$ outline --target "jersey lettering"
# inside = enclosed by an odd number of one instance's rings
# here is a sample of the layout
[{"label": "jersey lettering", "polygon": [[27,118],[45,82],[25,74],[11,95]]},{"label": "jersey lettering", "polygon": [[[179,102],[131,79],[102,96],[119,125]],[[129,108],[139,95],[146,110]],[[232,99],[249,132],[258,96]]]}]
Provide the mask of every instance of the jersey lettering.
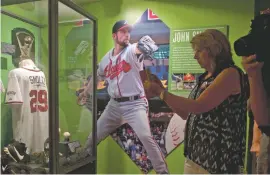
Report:
[{"label": "jersey lettering", "polygon": [[31,113],[38,112],[38,111],[42,112],[46,112],[48,110],[47,95],[47,91],[45,90],[31,90],[29,94],[29,95],[31,98],[30,103]]},{"label": "jersey lettering", "polygon": [[45,77],[41,76],[29,76],[29,80],[31,84],[36,84],[45,85],[46,84],[45,81]]},{"label": "jersey lettering", "polygon": [[7,94],[9,96],[15,96],[16,94],[16,92],[14,91],[8,91]]},{"label": "jersey lettering", "polygon": [[143,62],[139,62],[135,53],[137,45],[136,43],[129,45],[117,55],[113,56],[113,48],[104,56],[99,64],[98,74],[107,80],[108,86],[107,90],[109,95],[113,98],[124,97],[128,97],[138,95],[144,96],[144,90],[140,76],[139,72],[143,67]]},{"label": "jersey lettering", "polygon": [[106,66],[104,70],[104,75],[105,73],[106,78],[110,78],[111,80],[115,78],[117,76],[123,71],[125,73],[129,72],[131,69],[131,65],[124,60],[121,61],[117,64],[116,65],[112,65],[112,62],[111,62]]}]

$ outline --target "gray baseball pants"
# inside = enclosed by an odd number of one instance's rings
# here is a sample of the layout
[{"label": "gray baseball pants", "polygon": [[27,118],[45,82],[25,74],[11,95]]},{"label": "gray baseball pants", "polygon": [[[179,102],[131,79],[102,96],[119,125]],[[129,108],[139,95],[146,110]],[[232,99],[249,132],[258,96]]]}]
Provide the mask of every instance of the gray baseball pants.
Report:
[{"label": "gray baseball pants", "polygon": [[[144,97],[140,99],[131,101],[123,102],[118,102],[112,99],[109,102],[104,111],[101,115],[97,122],[97,143],[103,140],[120,126],[124,123],[128,123],[131,126],[143,145],[152,163],[154,170],[159,174],[169,174],[168,169],[163,155],[158,145],[152,136],[150,128],[148,116],[147,117],[148,111],[148,101]],[[89,154],[91,153],[92,143],[92,134],[91,132],[87,139],[86,148]]]}]

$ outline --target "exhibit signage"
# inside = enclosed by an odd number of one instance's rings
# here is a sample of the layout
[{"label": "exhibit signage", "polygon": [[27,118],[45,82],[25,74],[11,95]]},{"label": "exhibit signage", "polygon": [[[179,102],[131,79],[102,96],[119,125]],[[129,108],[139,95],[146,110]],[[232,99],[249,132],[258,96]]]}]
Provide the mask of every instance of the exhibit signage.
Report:
[{"label": "exhibit signage", "polygon": [[170,48],[169,71],[169,83],[169,90],[180,95],[187,96],[196,83],[196,78],[205,71],[201,68],[196,59],[194,59],[194,52],[190,42],[194,36],[208,29],[216,29],[222,31],[228,38],[228,26],[224,25],[225,26],[203,27],[189,28],[185,29],[177,28],[171,29],[170,36]]}]

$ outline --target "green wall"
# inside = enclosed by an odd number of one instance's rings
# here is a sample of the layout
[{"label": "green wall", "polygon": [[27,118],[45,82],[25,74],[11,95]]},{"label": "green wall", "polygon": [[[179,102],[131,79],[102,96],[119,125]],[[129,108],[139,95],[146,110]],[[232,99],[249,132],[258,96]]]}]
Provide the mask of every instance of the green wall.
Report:
[{"label": "green wall", "polygon": [[[35,7],[32,2],[30,2],[28,3],[18,4],[6,6],[1,7],[2,9],[6,11],[17,15],[21,17],[32,21],[33,22],[40,24],[45,24],[47,23],[47,19],[46,18],[42,18],[42,16],[40,16],[40,12],[39,12],[41,7]],[[28,10],[27,10],[23,8],[27,6],[30,7],[34,7],[32,8],[28,8]],[[48,9],[47,7],[43,7],[41,8],[45,9],[43,8]]]},{"label": "green wall", "polygon": [[[98,59],[100,60],[102,57],[113,45],[111,37],[111,29],[114,22],[121,19],[125,19],[132,23],[134,23],[142,14],[148,7],[156,14],[171,28],[178,28],[199,27],[221,25],[229,25],[229,39],[232,44],[236,39],[245,34],[249,31],[249,25],[254,13],[254,0],[223,0],[157,0],[102,0],[102,1],[91,3],[86,7],[84,7],[87,11],[98,19]],[[109,137],[98,145],[98,150],[97,173],[111,173],[128,174],[141,173],[139,169],[132,161],[110,137]],[[183,153],[183,145],[181,145],[169,155],[166,159],[169,167],[170,173],[183,173],[184,158]],[[240,62],[241,62],[240,58],[234,55],[234,59],[237,65],[241,67]]]}]

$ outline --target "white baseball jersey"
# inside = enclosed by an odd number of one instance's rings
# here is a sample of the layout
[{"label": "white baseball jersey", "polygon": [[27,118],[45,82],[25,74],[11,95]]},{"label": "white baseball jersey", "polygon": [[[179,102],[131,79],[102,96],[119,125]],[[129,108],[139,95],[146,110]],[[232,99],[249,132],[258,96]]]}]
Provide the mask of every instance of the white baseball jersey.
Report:
[{"label": "white baseball jersey", "polygon": [[109,95],[113,98],[126,97],[134,96],[136,95],[145,96],[143,85],[140,76],[139,72],[143,69],[143,61],[139,61],[135,52],[137,44],[130,44],[121,52],[117,55],[113,57],[113,48],[104,56],[99,65],[98,71],[98,75],[105,78],[108,82],[108,91]]},{"label": "white baseball jersey", "polygon": [[48,121],[48,97],[46,81],[44,73],[37,68],[32,66],[30,67],[26,67],[21,68],[17,68],[10,71],[8,77],[8,83],[6,97],[6,103],[12,105],[12,116],[13,136],[15,140],[25,143],[27,147],[32,152],[40,152],[44,150],[44,143],[47,138],[49,134]]}]

